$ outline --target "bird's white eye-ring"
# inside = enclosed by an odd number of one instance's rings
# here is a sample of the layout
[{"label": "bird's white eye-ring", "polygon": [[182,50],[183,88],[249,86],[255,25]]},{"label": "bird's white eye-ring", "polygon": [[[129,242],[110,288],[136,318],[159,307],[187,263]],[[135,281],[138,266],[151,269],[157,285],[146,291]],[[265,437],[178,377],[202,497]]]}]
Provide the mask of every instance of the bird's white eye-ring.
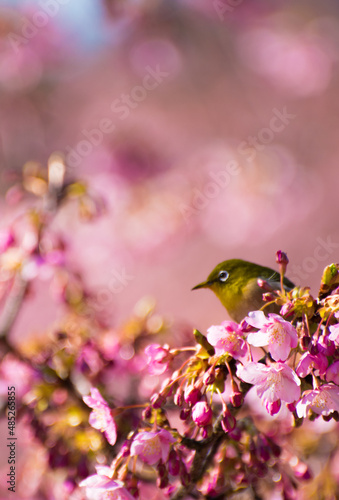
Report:
[{"label": "bird's white eye-ring", "polygon": [[218,280],[222,282],[224,282],[228,279],[229,275],[230,274],[226,271],[223,270],[219,272],[218,276]]}]

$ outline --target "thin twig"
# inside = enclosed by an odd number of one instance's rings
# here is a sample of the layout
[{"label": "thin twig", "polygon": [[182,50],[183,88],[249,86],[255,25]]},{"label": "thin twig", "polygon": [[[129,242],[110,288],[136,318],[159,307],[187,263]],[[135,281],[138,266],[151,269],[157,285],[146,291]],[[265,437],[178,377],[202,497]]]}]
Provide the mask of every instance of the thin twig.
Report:
[{"label": "thin twig", "polygon": [[0,320],[0,338],[7,337],[11,330],[16,320],[22,305],[28,285],[27,281],[23,280],[21,276],[18,274],[14,277],[14,282],[10,293],[4,306]]}]

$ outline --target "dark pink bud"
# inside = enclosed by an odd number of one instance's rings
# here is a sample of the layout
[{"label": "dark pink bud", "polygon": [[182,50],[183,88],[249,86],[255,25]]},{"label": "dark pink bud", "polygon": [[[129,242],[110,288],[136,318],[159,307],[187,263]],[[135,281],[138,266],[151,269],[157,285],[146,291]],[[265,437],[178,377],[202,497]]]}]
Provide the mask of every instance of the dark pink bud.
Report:
[{"label": "dark pink bud", "polygon": [[192,416],[193,420],[199,427],[203,427],[208,425],[212,422],[213,413],[209,405],[205,402],[197,402],[194,406],[192,410]]},{"label": "dark pink bud", "polygon": [[281,251],[282,250],[278,250],[276,254],[276,261],[279,265],[280,264],[287,266],[287,265],[289,262],[289,260],[286,253]]},{"label": "dark pink bud", "polygon": [[257,282],[259,287],[264,291],[267,292],[272,292],[273,290],[272,286],[266,281],[260,278],[258,278]]},{"label": "dark pink bud", "polygon": [[270,292],[266,292],[268,293],[264,293],[262,299],[263,297],[263,301],[267,302],[271,302],[275,300],[276,299],[276,295]]},{"label": "dark pink bud", "polygon": [[164,395],[160,394],[154,394],[151,398],[152,407],[155,409],[158,409],[166,403],[166,398]]},{"label": "dark pink bud", "polygon": [[283,317],[288,317],[292,315],[294,308],[294,306],[292,302],[287,302],[281,307],[280,311],[280,315],[285,316]]},{"label": "dark pink bud", "polygon": [[130,449],[131,443],[129,441],[125,441],[122,446],[120,451],[120,455],[123,457],[126,457],[130,455]]},{"label": "dark pink bud", "polygon": [[214,369],[210,369],[204,374],[203,381],[204,385],[210,385],[214,383],[215,381],[215,376]]},{"label": "dark pink bud", "polygon": [[294,413],[296,410],[295,404],[293,403],[287,403],[286,405],[288,409],[288,411],[289,409],[291,413]]},{"label": "dark pink bud", "polygon": [[257,455],[259,459],[263,462],[267,462],[270,458],[270,447],[265,437],[260,435],[258,436],[257,445]]},{"label": "dark pink bud", "polygon": [[230,395],[230,400],[231,404],[235,407],[239,407],[242,405],[244,398],[242,393],[239,389],[238,386],[234,380],[232,380],[232,392]]},{"label": "dark pink bud", "polygon": [[178,458],[178,456],[175,450],[172,449],[169,455],[168,462],[168,469],[169,473],[173,476],[177,476],[179,474],[180,470],[180,462]]},{"label": "dark pink bud", "polygon": [[183,403],[183,396],[181,390],[179,392],[178,390],[174,396],[174,402],[177,406],[181,407]]},{"label": "dark pink bud", "polygon": [[234,430],[236,425],[236,421],[235,417],[231,414],[226,405],[225,405],[223,409],[223,417],[221,421],[221,426],[225,433],[226,433],[230,432]]},{"label": "dark pink bud", "polygon": [[169,483],[168,475],[163,477],[158,477],[156,482],[158,487],[158,488],[162,489],[167,487]]},{"label": "dark pink bud", "polygon": [[189,417],[190,413],[190,409],[188,408],[183,408],[180,413],[180,419],[184,421]]},{"label": "dark pink bud", "polygon": [[266,407],[267,410],[270,415],[273,415],[279,412],[281,405],[281,400],[276,400],[278,401],[271,402],[273,403],[267,402]]},{"label": "dark pink bud", "polygon": [[152,414],[152,408],[149,406],[145,408],[142,413],[142,418],[145,420],[149,420],[147,419],[151,418]]},{"label": "dark pink bud", "polygon": [[293,470],[296,477],[297,478],[300,480],[307,480],[311,479],[312,475],[310,470],[306,464],[302,462],[298,462],[296,466],[293,467]]},{"label": "dark pink bud", "polygon": [[309,349],[310,353],[311,354],[313,355],[317,355],[319,351],[319,347],[318,344],[312,343]]},{"label": "dark pink bud", "polygon": [[247,323],[245,319],[243,319],[240,324],[239,327],[242,331],[242,332],[246,333],[252,331],[253,327]]},{"label": "dark pink bud", "polygon": [[199,401],[201,397],[201,393],[199,389],[194,386],[190,385],[192,386],[186,386],[184,394],[184,399],[186,403],[192,406],[194,405]]},{"label": "dark pink bud", "polygon": [[167,475],[167,470],[164,464],[160,461],[157,467],[157,472],[158,470],[159,477],[163,478],[164,477]]},{"label": "dark pink bud", "polygon": [[300,344],[303,350],[307,350],[309,347],[311,339],[310,336],[306,335],[303,335],[300,340]]}]

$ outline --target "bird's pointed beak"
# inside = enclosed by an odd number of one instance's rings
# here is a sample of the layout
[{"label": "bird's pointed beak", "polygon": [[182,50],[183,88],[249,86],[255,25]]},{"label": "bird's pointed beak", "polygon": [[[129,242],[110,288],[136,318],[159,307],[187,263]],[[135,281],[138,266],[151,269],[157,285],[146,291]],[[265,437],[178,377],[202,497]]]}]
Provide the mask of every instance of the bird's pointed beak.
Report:
[{"label": "bird's pointed beak", "polygon": [[193,287],[192,290],[200,289],[201,288],[209,288],[211,284],[211,282],[209,281],[205,281]]}]

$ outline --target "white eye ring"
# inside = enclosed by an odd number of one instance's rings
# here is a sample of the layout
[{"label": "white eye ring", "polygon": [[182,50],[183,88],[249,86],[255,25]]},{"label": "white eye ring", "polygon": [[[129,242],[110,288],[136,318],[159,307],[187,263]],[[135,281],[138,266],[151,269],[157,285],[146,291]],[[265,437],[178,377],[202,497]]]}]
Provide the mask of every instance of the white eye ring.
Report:
[{"label": "white eye ring", "polygon": [[226,271],[223,270],[219,272],[218,276],[218,280],[222,282],[226,282],[229,276],[229,273]]}]

